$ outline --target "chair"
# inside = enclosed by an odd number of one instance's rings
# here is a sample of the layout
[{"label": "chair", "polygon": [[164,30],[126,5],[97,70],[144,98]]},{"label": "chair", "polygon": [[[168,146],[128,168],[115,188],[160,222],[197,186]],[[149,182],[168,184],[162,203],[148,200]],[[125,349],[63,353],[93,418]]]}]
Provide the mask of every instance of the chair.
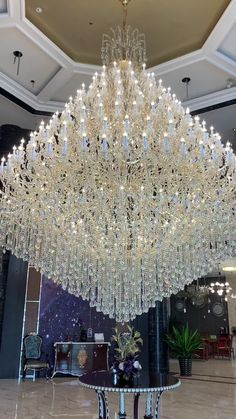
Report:
[{"label": "chair", "polygon": [[209,359],[209,349],[207,341],[205,341],[204,338],[201,345],[195,353],[196,355],[202,359],[207,360]]},{"label": "chair", "polygon": [[48,373],[50,369],[50,366],[48,360],[43,360],[41,359],[42,353],[42,338],[38,335],[35,333],[31,333],[24,338],[23,345],[23,380],[25,380],[25,378],[27,370],[32,370],[39,373],[40,370],[46,370],[46,377],[48,380]]},{"label": "chair", "polygon": [[230,360],[232,355],[234,359],[234,350],[232,346],[232,336],[222,337],[219,337],[217,344],[217,356],[228,357]]}]

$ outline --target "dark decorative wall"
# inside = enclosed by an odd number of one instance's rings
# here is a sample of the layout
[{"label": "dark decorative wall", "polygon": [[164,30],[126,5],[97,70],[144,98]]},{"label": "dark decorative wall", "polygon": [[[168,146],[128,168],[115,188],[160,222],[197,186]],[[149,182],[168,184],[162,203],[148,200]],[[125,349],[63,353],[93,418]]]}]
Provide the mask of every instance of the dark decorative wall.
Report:
[{"label": "dark decorative wall", "polygon": [[82,324],[87,330],[90,326],[94,332],[99,333],[104,333],[105,340],[110,342],[113,331],[113,327],[115,327],[115,321],[110,319],[102,313],[98,313],[94,308],[90,309],[88,302],[68,293],[61,288],[61,286],[57,285],[50,280],[43,278],[42,284],[39,326],[39,334],[43,337],[44,343],[44,351],[49,354],[52,363],[54,359],[54,351],[53,346],[54,342],[69,340],[79,341],[81,326]]},{"label": "dark decorative wall", "polygon": [[[171,297],[171,322],[178,326],[188,324],[191,329],[198,329],[202,333],[214,334],[218,335],[221,327],[225,327],[228,332],[229,327],[228,314],[228,308],[227,304],[222,297],[220,297],[216,294],[211,294],[203,300],[195,303],[189,298],[185,299],[181,298],[177,295]],[[212,277],[203,280],[203,284],[209,284],[212,282],[225,282],[225,277],[219,278],[219,277]]]},{"label": "dark decorative wall", "polygon": [[[52,366],[54,361],[54,350],[53,345],[55,341],[73,340],[78,341],[80,336],[81,324],[86,328],[91,327],[93,332],[104,333],[105,341],[110,342],[113,333],[113,329],[116,325],[115,321],[102,313],[98,313],[94,308],[90,308],[88,302],[72,295],[65,291],[59,286],[55,284],[50,280],[43,278],[42,285],[40,310],[39,329],[39,334],[43,337],[44,343],[44,351],[49,354],[50,359]],[[148,334],[148,314],[144,314],[135,319],[133,323],[134,327],[139,330],[143,339],[144,343],[141,350],[140,359],[143,369],[148,369],[149,365]],[[110,364],[112,363],[114,352],[112,344],[110,351]],[[122,328],[123,325],[118,326]]]}]

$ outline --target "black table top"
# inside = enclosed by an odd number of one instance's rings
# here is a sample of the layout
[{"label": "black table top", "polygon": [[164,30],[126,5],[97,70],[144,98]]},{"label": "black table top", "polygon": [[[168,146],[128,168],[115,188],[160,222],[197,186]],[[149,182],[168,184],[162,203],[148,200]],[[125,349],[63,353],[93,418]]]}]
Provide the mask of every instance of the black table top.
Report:
[{"label": "black table top", "polygon": [[150,373],[146,371],[141,371],[138,377],[135,377],[132,384],[124,386],[120,386],[119,382],[113,372],[107,371],[98,371],[85,374],[79,378],[79,382],[85,387],[92,389],[97,390],[112,392],[118,392],[141,393],[154,392],[167,391],[173,389],[177,387],[181,384],[180,380],[172,375],[166,374]]}]

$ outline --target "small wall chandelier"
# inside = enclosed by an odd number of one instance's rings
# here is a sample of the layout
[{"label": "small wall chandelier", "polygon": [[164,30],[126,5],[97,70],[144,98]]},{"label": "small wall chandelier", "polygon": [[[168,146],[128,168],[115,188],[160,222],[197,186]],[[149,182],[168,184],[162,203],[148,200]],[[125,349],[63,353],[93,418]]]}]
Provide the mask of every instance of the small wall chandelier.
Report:
[{"label": "small wall chandelier", "polygon": [[156,84],[155,75],[145,70],[145,40],[143,35],[126,25],[127,1],[123,1],[124,19],[123,27],[112,31],[111,36],[104,36],[102,50],[103,66],[100,76],[96,72],[87,92],[84,85],[78,90],[75,99],[70,98],[61,114],[55,113],[47,126],[42,121],[38,132],[31,133],[29,142],[13,148],[7,159],[3,158],[0,169],[2,186],[0,205],[0,241],[3,247],[12,251],[16,256],[28,261],[45,275],[72,293],[90,301],[90,305],[121,322],[127,321],[155,306],[156,301],[177,292],[193,280],[205,275],[222,260],[233,255],[236,247],[235,186],[236,177],[235,156],[229,143],[224,148],[219,135],[212,128],[209,134],[204,121],[200,122],[199,117],[192,118],[188,109],[184,110],[176,96],[162,86],[161,80]]},{"label": "small wall chandelier", "polygon": [[213,294],[217,294],[221,297],[223,297],[225,301],[229,301],[228,300],[229,297],[235,299],[236,297],[232,292],[232,288],[228,282],[221,282],[215,281],[217,282],[212,282],[209,287],[209,293]]}]

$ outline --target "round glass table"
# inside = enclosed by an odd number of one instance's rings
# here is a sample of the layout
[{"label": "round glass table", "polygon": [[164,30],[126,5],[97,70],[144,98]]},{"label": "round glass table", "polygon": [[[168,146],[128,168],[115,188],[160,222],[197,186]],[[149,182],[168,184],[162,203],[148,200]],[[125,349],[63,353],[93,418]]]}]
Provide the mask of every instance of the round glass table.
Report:
[{"label": "round glass table", "polygon": [[[168,374],[149,373],[144,371],[140,372],[139,377],[135,377],[132,383],[124,386],[120,386],[118,378],[115,373],[107,371],[100,371],[96,372],[88,373],[78,378],[81,385],[90,389],[94,389],[97,394],[98,400],[98,419],[109,419],[110,415],[107,393],[118,393],[119,397],[119,419],[125,419],[126,417],[125,394],[133,394],[133,419],[139,419],[139,412],[138,403],[140,394],[147,393],[146,402],[146,406],[144,418],[149,419],[153,418],[158,419],[158,411],[159,401],[162,393],[176,388],[181,384],[180,380],[172,375]],[[155,394],[155,402],[154,413],[153,410],[153,400]]]}]

